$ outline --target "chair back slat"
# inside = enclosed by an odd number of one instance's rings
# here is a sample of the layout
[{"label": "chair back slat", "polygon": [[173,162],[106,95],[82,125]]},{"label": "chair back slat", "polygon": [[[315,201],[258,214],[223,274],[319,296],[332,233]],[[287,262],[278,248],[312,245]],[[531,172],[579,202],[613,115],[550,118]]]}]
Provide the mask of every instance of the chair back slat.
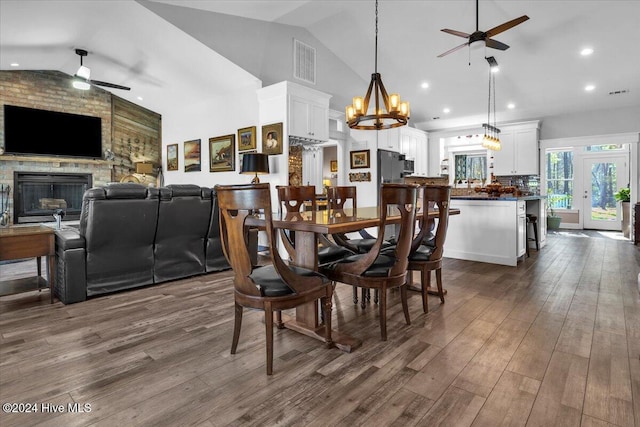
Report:
[{"label": "chair back slat", "polygon": [[436,259],[442,258],[444,245],[446,238],[449,216],[449,206],[451,194],[451,187],[439,185],[425,185],[421,189],[424,211],[424,215],[420,224],[420,230],[415,236],[413,240],[411,250],[414,252],[431,237],[432,230],[434,229],[434,219],[428,218],[427,212],[431,209],[438,208],[437,226],[435,226],[435,235],[431,243],[434,247],[431,258]]},{"label": "chair back slat", "polygon": [[[315,194],[315,186],[276,186],[278,197],[278,211],[281,216],[285,212],[289,218],[294,218],[290,215],[296,215],[303,211],[307,203],[311,212],[315,212],[317,208]],[[288,230],[280,229],[279,234],[284,247],[291,258],[295,258],[295,233]]]},{"label": "chair back slat", "polygon": [[357,209],[357,201],[356,186],[337,186],[335,187],[329,187],[327,191],[327,195],[328,207],[329,209],[341,211],[345,209],[345,203],[348,207],[350,201],[352,209]]},{"label": "chair back slat", "polygon": [[316,203],[315,186],[276,186],[279,203],[278,213],[294,213],[303,211],[303,207],[306,205],[310,206],[308,210],[314,211],[317,210]]},{"label": "chair back slat", "polygon": [[347,272],[351,274],[362,274],[373,265],[383,246],[384,238],[384,230],[388,223],[387,217],[398,215],[402,218],[397,226],[397,241],[395,247],[395,263],[389,271],[389,276],[397,276],[406,273],[411,246],[414,233],[418,186],[413,184],[383,184],[381,189],[380,206],[380,222],[378,235],[375,243],[369,252],[353,263],[339,263],[335,268],[337,272]]}]

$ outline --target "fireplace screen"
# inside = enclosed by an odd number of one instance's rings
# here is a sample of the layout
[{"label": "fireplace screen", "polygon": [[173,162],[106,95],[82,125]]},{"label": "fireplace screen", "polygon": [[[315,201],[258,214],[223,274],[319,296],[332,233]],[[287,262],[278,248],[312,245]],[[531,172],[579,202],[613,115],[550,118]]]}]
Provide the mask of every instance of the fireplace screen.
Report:
[{"label": "fireplace screen", "polygon": [[59,208],[65,212],[64,220],[78,220],[81,212],[83,193],[92,186],[92,174],[64,174],[15,172],[14,177],[14,221],[18,223],[41,222],[54,221],[53,215]]}]

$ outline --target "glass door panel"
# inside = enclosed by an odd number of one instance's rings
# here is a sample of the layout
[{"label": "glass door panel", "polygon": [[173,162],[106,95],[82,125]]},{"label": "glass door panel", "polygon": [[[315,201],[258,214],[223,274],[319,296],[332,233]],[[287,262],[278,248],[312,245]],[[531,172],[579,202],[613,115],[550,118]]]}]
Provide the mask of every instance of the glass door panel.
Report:
[{"label": "glass door panel", "polygon": [[621,230],[621,217],[620,204],[616,202],[613,195],[618,189],[627,185],[628,175],[626,168],[627,163],[625,157],[610,157],[606,158],[584,158],[583,209],[583,225],[586,229],[609,230]]}]

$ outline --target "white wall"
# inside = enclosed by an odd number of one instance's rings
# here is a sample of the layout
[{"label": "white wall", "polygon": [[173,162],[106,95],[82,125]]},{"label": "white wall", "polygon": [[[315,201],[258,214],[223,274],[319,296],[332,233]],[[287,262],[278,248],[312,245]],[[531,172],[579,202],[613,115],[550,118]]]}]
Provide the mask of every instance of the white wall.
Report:
[{"label": "white wall", "polygon": [[[241,90],[235,91],[224,96],[206,100],[189,106],[177,107],[162,117],[162,141],[163,148],[162,155],[165,184],[196,184],[201,186],[212,187],[218,184],[249,184],[252,177],[239,174],[239,166],[237,146],[237,129],[252,126],[257,126],[257,144],[260,149],[260,127],[258,121],[258,106],[256,90],[260,87],[257,83]],[[235,172],[218,172],[210,173],[209,168],[209,138],[220,136],[234,134],[236,139],[235,162]],[[201,139],[201,171],[184,173],[184,141]],[[179,171],[166,171],[166,146],[178,143]]]},{"label": "white wall", "polygon": [[[334,54],[308,31],[300,27],[252,19],[154,2],[138,0],[143,6],[187,33],[227,59],[260,79],[267,86],[286,80],[292,81],[332,95],[330,102],[331,108],[342,111],[352,100],[354,86],[366,89],[368,82],[364,80]],[[294,38],[316,49],[316,85],[310,85],[293,77],[293,42]]]},{"label": "white wall", "polygon": [[640,132],[640,107],[623,108],[606,110],[589,111],[560,115],[545,117],[541,118],[542,123],[540,131],[540,139],[554,139],[570,137],[601,135],[617,134],[629,132]]}]

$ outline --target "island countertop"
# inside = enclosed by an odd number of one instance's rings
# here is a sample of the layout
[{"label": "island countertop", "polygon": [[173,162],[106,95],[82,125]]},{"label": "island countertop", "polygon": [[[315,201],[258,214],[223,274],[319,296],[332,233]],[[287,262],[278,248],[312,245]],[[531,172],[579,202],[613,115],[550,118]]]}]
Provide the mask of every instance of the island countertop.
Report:
[{"label": "island countertop", "polygon": [[499,197],[489,196],[485,194],[479,194],[477,195],[469,195],[451,196],[451,200],[467,200],[490,201],[514,201],[543,200],[547,198],[547,196],[536,195],[532,195],[522,196],[517,197],[510,195],[503,195]]}]

